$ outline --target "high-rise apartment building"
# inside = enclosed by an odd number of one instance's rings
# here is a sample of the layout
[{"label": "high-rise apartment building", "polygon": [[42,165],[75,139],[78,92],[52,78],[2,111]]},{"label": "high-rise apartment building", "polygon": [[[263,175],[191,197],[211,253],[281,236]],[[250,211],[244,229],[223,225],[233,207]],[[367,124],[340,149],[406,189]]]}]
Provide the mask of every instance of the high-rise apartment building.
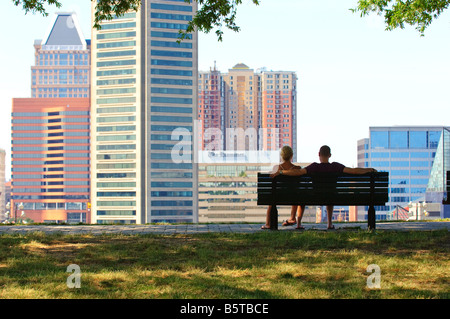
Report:
[{"label": "high-rise apartment building", "polygon": [[[296,126],[297,120],[297,77],[295,72],[281,71],[254,70],[242,63],[238,63],[226,73],[221,73],[215,68],[205,72],[199,72],[199,112],[198,117],[200,121],[203,135],[201,149],[206,150],[218,149],[229,151],[260,150],[271,151],[278,151],[283,145],[289,145],[296,151],[297,139],[297,130]],[[216,129],[221,131],[221,138],[209,136],[215,132],[204,135],[210,129]],[[296,152],[294,152],[294,162],[296,159]]]},{"label": "high-rise apartment building", "polygon": [[216,69],[216,64],[209,72],[199,72],[198,106],[199,129],[201,133],[201,139],[198,147],[201,150],[225,150],[225,92],[224,83],[221,72]]},{"label": "high-rise apartment building", "polygon": [[[92,40],[91,149],[92,174],[91,197],[93,223],[123,223],[138,224],[163,221],[176,222],[197,222],[197,165],[193,159],[195,127],[194,122],[197,118],[197,34],[195,33],[178,43],[179,30],[187,28],[187,21],[191,20],[197,9],[196,1],[190,4],[183,1],[151,0],[141,2],[140,10],[103,22],[100,30],[93,29]],[[92,13],[96,9],[93,2]]]},{"label": "high-rise apartment building", "polygon": [[[376,209],[378,219],[395,219],[399,208],[408,209],[409,202],[441,202],[445,188],[445,173],[450,167],[450,139],[449,128],[440,126],[393,126],[391,127],[369,127],[370,137],[358,141],[358,167],[373,167],[380,171],[389,172],[389,201],[386,205]],[[434,213],[430,212],[431,218]]]},{"label": "high-rise apartment building", "polygon": [[294,148],[294,161],[296,161],[297,141],[297,91],[296,87],[297,83],[297,77],[294,72],[282,71],[265,71],[260,74],[261,93],[260,126],[267,129],[267,134],[262,134],[262,148],[266,150],[277,150],[286,144]]},{"label": "high-rise apartment building", "polygon": [[57,13],[53,23],[48,33],[43,40],[35,40],[35,64],[32,68],[31,89],[33,98],[88,98],[90,95],[90,40],[85,39],[81,30],[76,13]]},{"label": "high-rise apartment building", "polygon": [[12,110],[12,142],[11,217],[22,202],[25,216],[36,222],[90,222],[88,206],[89,199],[90,169],[89,138],[90,130],[89,69],[90,65],[89,40],[85,40],[74,13],[58,13],[55,18],[49,32],[43,41],[39,40],[35,41],[36,66],[32,66],[32,81],[31,98],[13,99]]},{"label": "high-rise apartment building", "polygon": [[225,125],[226,129],[239,129],[243,132],[254,132],[254,136],[248,133],[246,137],[231,133],[225,132],[225,143],[227,151],[240,150],[258,150],[258,130],[259,126],[258,115],[258,77],[253,70],[243,63],[239,63],[222,76],[225,84],[225,97],[226,101],[225,108]]}]

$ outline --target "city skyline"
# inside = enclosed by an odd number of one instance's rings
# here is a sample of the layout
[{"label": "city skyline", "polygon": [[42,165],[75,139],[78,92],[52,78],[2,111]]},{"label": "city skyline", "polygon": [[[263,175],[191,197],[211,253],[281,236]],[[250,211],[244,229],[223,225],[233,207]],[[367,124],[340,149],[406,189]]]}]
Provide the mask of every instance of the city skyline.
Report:
[{"label": "city skyline", "polygon": [[[384,30],[382,18],[375,16],[361,18],[347,10],[356,6],[356,1],[342,1],[338,3],[329,0],[320,3],[297,1],[283,1],[283,6],[276,1],[265,2],[260,5],[244,4],[239,8],[237,24],[242,27],[239,33],[225,31],[223,43],[218,42],[215,34],[199,34],[199,71],[208,70],[216,60],[218,69],[223,72],[238,63],[244,63],[254,68],[266,67],[270,70],[286,70],[296,72],[298,76],[298,104],[297,153],[299,162],[317,161],[317,151],[321,144],[330,144],[333,155],[332,159],[350,166],[356,166],[356,150],[357,140],[367,137],[370,126],[419,125],[441,125],[448,113],[448,95],[444,92],[449,83],[448,76],[450,65],[446,57],[450,52],[450,44],[444,40],[448,34],[448,12],[444,12],[427,30],[424,37],[412,28],[389,32]],[[66,0],[61,9],[49,8],[49,17],[45,18],[38,15],[25,15],[21,8],[5,2],[0,5],[7,18],[2,22],[4,29],[9,25],[17,26],[14,31],[6,34],[4,40],[12,49],[2,51],[0,60],[5,74],[0,85],[1,121],[0,125],[2,137],[0,147],[7,151],[6,177],[10,176],[10,117],[12,97],[30,97],[30,69],[33,64],[33,42],[44,34],[51,22],[53,12],[76,11],[86,38],[90,38],[90,1],[80,6],[80,1]]]}]

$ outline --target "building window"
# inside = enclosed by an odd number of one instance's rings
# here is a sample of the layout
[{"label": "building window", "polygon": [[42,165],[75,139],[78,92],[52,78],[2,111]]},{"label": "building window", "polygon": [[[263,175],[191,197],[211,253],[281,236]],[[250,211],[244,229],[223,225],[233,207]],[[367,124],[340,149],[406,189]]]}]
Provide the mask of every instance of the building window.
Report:
[{"label": "building window", "polygon": [[408,148],[408,132],[406,131],[391,131],[390,134],[390,147],[393,148]]},{"label": "building window", "polygon": [[389,148],[389,136],[387,131],[373,131],[372,130],[370,139],[371,143],[371,147],[372,149],[379,148]]},{"label": "building window", "polygon": [[427,132],[425,131],[410,131],[409,134],[409,144],[410,148],[427,148]]}]

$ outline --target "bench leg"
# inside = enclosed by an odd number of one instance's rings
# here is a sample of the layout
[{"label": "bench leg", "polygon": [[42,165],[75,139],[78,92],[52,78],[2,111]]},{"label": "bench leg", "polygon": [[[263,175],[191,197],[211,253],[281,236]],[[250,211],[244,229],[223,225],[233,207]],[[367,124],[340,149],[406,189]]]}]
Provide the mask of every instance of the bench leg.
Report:
[{"label": "bench leg", "polygon": [[278,211],[276,205],[272,205],[270,213],[270,229],[273,230],[278,230]]},{"label": "bench leg", "polygon": [[375,217],[375,210],[374,206],[369,206],[368,213],[368,229],[371,230],[375,230],[376,226]]}]

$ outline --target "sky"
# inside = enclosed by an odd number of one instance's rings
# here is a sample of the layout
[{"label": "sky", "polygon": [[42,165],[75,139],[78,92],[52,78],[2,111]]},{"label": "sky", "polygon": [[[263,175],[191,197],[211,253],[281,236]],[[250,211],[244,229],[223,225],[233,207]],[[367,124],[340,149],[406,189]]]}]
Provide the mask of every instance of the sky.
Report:
[{"label": "sky", "polygon": [[[298,77],[297,90],[297,151],[298,162],[308,163],[318,160],[318,151],[321,145],[330,145],[332,154],[331,161],[341,162],[349,167],[357,166],[357,140],[369,137],[369,127],[403,125],[408,126],[449,125],[450,65],[450,12],[445,12],[426,30],[424,38],[412,27],[386,32],[383,18],[376,15],[361,17],[359,13],[352,13],[349,9],[357,7],[357,0],[261,0],[258,7],[249,0],[244,0],[242,5],[238,7],[237,23],[241,28],[241,32],[225,31],[222,42],[217,41],[215,33],[199,34],[199,71],[207,71],[216,64],[219,71],[226,72],[238,63],[244,63],[254,70],[264,67],[274,71],[295,71]],[[76,11],[85,37],[91,39],[90,0],[61,0],[63,8],[47,7],[49,17],[30,13],[25,15],[23,10],[8,1],[1,1],[0,10],[3,14],[0,24],[2,32],[2,46],[0,50],[0,148],[6,149],[6,177],[10,177],[10,119],[12,98],[31,97],[31,67],[34,63],[34,39],[43,39],[53,21],[54,13],[60,11]]]}]

